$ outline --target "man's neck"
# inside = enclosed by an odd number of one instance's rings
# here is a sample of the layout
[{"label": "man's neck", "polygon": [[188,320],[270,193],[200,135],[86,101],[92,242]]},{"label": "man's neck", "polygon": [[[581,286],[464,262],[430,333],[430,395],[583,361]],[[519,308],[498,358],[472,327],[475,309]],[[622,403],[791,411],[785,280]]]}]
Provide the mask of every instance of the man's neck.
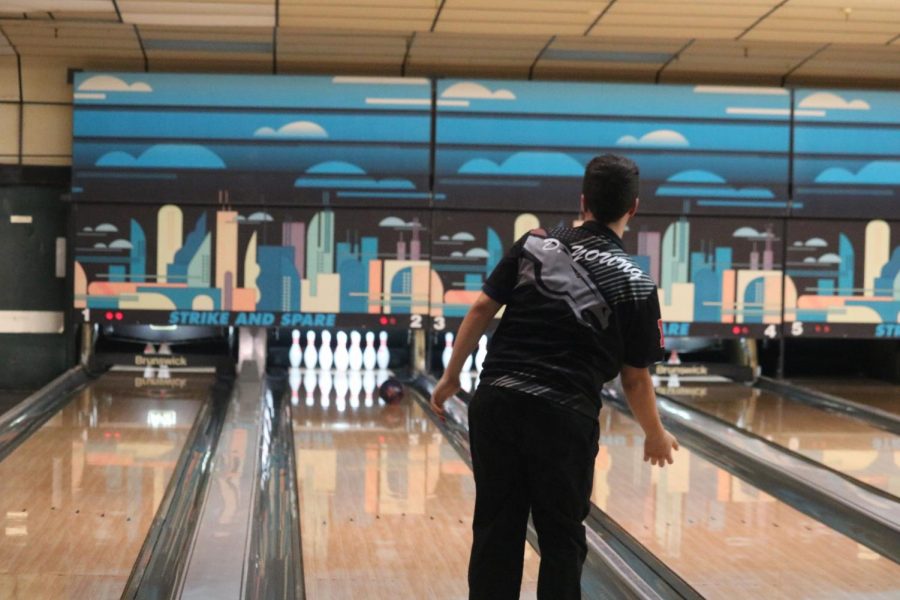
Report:
[{"label": "man's neck", "polygon": [[591,221],[605,226],[617,235],[620,239],[623,238],[625,232],[627,221],[624,219],[611,223],[603,224],[598,221],[591,215],[586,218],[585,222]]}]

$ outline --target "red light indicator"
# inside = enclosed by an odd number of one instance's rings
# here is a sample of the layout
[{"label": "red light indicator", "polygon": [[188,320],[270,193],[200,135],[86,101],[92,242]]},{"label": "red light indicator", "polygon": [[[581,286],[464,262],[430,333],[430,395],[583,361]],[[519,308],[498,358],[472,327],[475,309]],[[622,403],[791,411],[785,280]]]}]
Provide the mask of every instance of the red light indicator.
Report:
[{"label": "red light indicator", "polygon": [[397,323],[397,319],[393,317],[391,317],[390,320],[390,324],[392,325],[396,325]]},{"label": "red light indicator", "polygon": [[824,331],[827,333],[831,331],[830,326],[826,325],[824,327]]},{"label": "red light indicator", "polygon": [[734,326],[732,329],[732,333],[735,335],[739,335],[741,331],[740,327],[738,326]]},{"label": "red light indicator", "polygon": [[109,439],[110,437],[110,432],[106,431],[108,432],[104,432],[104,438]]},{"label": "red light indicator", "polygon": [[821,330],[821,326],[819,325],[815,325],[815,330],[816,332],[820,332]]},{"label": "red light indicator", "polygon": [[108,320],[112,320],[114,319],[114,315],[112,311],[107,311],[105,314],[106,319]]},{"label": "red light indicator", "polygon": [[381,316],[379,320],[380,324],[382,325],[386,325],[388,324],[388,320],[387,317],[383,316]]},{"label": "red light indicator", "polygon": [[742,328],[742,333],[745,334],[749,334],[749,327],[746,327],[746,326]]},{"label": "red light indicator", "polygon": [[123,313],[120,311],[119,311],[115,313],[115,319],[119,321],[122,321],[124,317]]},{"label": "red light indicator", "polygon": [[114,436],[116,439],[120,439],[121,437],[121,436],[120,432],[115,432]]}]

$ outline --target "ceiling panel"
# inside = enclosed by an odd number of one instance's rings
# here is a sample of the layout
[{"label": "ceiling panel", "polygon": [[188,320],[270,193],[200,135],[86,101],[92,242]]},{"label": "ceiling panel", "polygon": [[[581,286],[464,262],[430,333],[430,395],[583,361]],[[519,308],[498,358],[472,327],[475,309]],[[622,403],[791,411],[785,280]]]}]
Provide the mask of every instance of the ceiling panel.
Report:
[{"label": "ceiling panel", "polygon": [[124,23],[120,23],[113,0],[5,0],[0,7],[0,57],[16,54],[71,62],[90,61],[143,66],[142,40],[151,69],[272,72],[364,72],[486,76],[682,81],[778,81],[790,74],[789,81],[871,81],[900,88],[896,51],[900,49],[900,0],[584,0],[116,0]]},{"label": "ceiling panel", "polygon": [[128,57],[140,54],[140,46],[132,27],[120,24],[100,24],[94,23],[42,21],[15,21],[3,23],[2,30],[11,43],[22,55],[65,56],[119,56]]}]

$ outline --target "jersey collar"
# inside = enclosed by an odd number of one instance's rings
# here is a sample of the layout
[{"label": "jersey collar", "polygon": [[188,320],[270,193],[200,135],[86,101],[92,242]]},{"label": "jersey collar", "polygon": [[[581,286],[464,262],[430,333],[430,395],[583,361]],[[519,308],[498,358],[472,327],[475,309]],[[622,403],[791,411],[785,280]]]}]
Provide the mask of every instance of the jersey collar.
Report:
[{"label": "jersey collar", "polygon": [[581,228],[585,229],[597,235],[601,235],[608,238],[614,242],[620,249],[625,250],[623,241],[617,234],[608,227],[594,220],[589,220],[582,223]]}]

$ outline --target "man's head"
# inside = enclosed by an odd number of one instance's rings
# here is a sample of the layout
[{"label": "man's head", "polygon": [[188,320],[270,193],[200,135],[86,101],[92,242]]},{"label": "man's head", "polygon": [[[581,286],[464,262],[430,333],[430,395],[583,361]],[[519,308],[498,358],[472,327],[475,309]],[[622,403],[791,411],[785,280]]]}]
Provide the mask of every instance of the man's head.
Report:
[{"label": "man's head", "polygon": [[627,214],[633,214],[636,209],[639,184],[639,168],[635,162],[625,157],[611,154],[605,154],[594,158],[586,166],[582,188],[583,208],[590,212],[597,221],[604,224],[610,224],[618,221]]}]

